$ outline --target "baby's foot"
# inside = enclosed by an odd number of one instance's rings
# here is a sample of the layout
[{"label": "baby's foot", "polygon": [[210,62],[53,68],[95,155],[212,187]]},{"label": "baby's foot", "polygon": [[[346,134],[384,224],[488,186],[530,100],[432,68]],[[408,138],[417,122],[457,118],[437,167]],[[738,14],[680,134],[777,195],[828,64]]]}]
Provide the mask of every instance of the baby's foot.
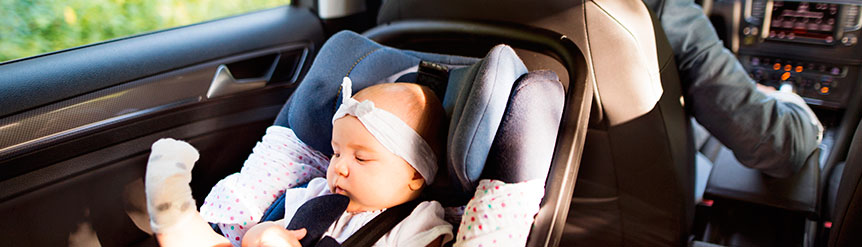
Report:
[{"label": "baby's foot", "polygon": [[152,150],[147,167],[145,185],[151,226],[154,232],[159,233],[163,231],[185,217],[196,213],[194,200],[191,194],[189,183],[191,179],[191,171],[194,164],[199,158],[199,154],[196,149],[186,142],[168,138],[159,140],[152,145]]}]

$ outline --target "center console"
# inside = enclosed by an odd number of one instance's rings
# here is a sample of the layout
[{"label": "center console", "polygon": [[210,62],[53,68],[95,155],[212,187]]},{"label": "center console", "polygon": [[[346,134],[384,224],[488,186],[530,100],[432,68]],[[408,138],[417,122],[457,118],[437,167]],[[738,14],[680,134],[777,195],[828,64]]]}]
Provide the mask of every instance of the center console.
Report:
[{"label": "center console", "polygon": [[785,246],[819,246],[828,232],[831,221],[828,209],[823,208],[824,194],[829,194],[829,181],[834,167],[845,158],[850,139],[862,114],[862,46],[862,0],[703,0],[703,6],[727,47],[731,49],[754,81],[760,84],[777,88],[789,88],[802,97],[816,113],[826,128],[826,138],[819,147],[820,156],[815,152],[800,172],[789,178],[778,179],[768,177],[741,165],[730,150],[725,148],[711,159],[713,166],[704,196],[706,202],[697,206],[699,215],[697,240],[726,245]]},{"label": "center console", "polygon": [[756,82],[778,88],[783,84],[792,85],[796,93],[800,95],[811,105],[829,109],[842,109],[847,108],[850,97],[860,82],[860,62],[862,62],[862,48],[859,43],[862,26],[860,2],[848,1],[790,1],[768,0],[750,0],[744,2],[743,11],[737,32],[730,36],[737,40],[737,53],[741,62]]}]

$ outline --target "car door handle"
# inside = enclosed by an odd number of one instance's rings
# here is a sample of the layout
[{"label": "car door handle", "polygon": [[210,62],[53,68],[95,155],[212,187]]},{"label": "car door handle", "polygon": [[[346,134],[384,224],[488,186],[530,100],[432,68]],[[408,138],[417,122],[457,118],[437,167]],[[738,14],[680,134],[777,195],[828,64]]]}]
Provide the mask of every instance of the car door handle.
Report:
[{"label": "car door handle", "polygon": [[220,64],[218,67],[206,95],[207,98],[211,98],[230,94],[245,91],[264,87],[269,80],[272,73],[270,71],[263,76],[259,77],[243,79],[236,79],[225,64]]}]

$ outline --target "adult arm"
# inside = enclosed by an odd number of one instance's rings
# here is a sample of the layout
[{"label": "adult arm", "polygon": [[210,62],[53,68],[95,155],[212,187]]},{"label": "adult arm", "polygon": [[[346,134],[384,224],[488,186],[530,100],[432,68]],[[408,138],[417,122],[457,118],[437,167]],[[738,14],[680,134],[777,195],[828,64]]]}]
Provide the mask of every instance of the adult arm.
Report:
[{"label": "adult arm", "polygon": [[822,135],[822,127],[816,117],[798,96],[778,93],[766,94],[755,89],[755,84],[733,54],[723,46],[707,17],[703,14],[702,9],[691,0],[646,0],[647,4],[657,13],[670,43],[673,48],[683,86],[686,107],[691,110],[696,120],[731,150],[742,164],[759,170],[766,174],[777,177],[789,176],[800,169],[809,155],[817,146]]}]

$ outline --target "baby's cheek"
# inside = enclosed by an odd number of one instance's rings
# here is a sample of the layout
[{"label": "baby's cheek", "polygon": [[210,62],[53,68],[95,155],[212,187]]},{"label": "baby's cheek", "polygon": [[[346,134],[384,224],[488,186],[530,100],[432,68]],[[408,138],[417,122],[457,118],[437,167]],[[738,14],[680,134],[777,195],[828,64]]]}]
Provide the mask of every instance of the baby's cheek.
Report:
[{"label": "baby's cheek", "polygon": [[334,178],[335,172],[333,167],[334,167],[332,162],[329,163],[331,164],[327,167],[326,172],[326,176],[327,180],[331,180],[329,179]]},{"label": "baby's cheek", "polygon": [[388,204],[402,197],[404,193],[402,181],[394,181],[391,179],[380,179],[380,185],[378,183],[376,191],[379,193],[375,193],[377,198],[381,204]]}]

